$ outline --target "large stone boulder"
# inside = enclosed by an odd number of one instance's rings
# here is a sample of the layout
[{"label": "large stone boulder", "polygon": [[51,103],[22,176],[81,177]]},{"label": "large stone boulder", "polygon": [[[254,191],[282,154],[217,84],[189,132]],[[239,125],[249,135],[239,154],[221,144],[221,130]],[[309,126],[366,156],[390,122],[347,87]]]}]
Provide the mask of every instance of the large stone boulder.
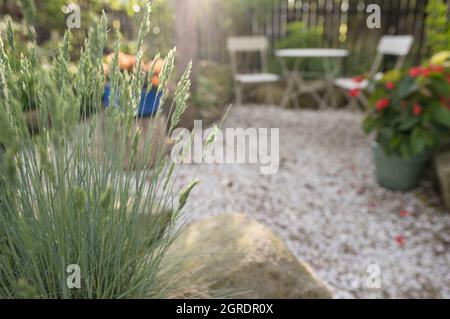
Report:
[{"label": "large stone boulder", "polygon": [[185,289],[177,297],[203,296],[198,292],[203,292],[240,298],[332,298],[331,293],[327,288],[314,274],[308,265],[298,260],[278,237],[265,226],[243,214],[226,214],[198,221],[188,226],[174,242],[169,249],[165,258],[172,264],[178,259],[178,284]]},{"label": "large stone boulder", "polygon": [[441,192],[444,200],[444,202],[447,208],[450,209],[450,152],[446,152],[436,156],[435,163],[437,174],[439,180]]}]

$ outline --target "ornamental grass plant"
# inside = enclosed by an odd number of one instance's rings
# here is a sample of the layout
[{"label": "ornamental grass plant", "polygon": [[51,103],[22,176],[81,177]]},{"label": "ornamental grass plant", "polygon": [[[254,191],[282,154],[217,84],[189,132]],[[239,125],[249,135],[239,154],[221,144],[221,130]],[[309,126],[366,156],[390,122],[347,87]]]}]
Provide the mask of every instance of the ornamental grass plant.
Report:
[{"label": "ornamental grass plant", "polygon": [[[1,35],[0,50],[0,282],[0,298],[141,298],[164,297],[170,295],[168,284],[158,275],[163,272],[161,261],[168,247],[178,233],[180,215],[195,181],[180,190],[174,188],[174,178],[178,168],[160,150],[152,169],[124,172],[122,163],[126,159],[135,161],[139,139],[145,139],[145,151],[139,155],[151,160],[154,140],[151,128],[144,137],[134,123],[146,74],[142,72],[121,73],[118,65],[119,41],[115,39],[115,54],[108,71],[112,98],[108,108],[104,110],[101,101],[104,89],[103,50],[108,38],[107,18],[104,13],[100,22],[91,28],[78,62],[76,74],[69,71],[71,35],[68,31],[59,47],[59,55],[48,66],[42,67],[36,44],[22,52],[17,52],[13,30]],[[185,109],[190,87],[190,65],[177,86],[171,109],[173,116],[166,123],[168,134],[173,130]],[[27,101],[34,101],[42,121],[39,135],[30,132],[26,125],[22,91],[28,96]],[[164,94],[156,118],[161,116],[165,99],[169,93],[167,85],[174,66],[174,50],[166,56],[158,90]],[[149,32],[149,4],[138,34],[137,51],[137,70],[141,70],[142,50],[145,35]],[[96,144],[97,118],[101,115],[106,118],[102,145]],[[80,269],[80,288],[70,285],[73,264]],[[23,79],[32,79],[33,85],[21,85]]]}]

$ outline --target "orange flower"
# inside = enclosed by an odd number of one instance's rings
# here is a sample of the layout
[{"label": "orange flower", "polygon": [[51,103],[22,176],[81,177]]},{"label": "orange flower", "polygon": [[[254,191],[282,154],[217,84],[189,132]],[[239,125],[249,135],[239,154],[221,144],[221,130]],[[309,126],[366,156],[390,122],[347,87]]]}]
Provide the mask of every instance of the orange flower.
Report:
[{"label": "orange flower", "polygon": [[160,82],[159,77],[158,75],[154,75],[152,78],[152,85],[156,87],[157,86],[158,86]]},{"label": "orange flower", "polygon": [[[134,55],[130,55],[119,52],[118,56],[119,68],[122,70],[132,71],[133,68],[136,62],[136,58]],[[105,59],[108,65],[112,63],[114,57],[114,53],[110,53]]]},{"label": "orange flower", "polygon": [[143,68],[144,72],[148,73],[152,71],[152,67],[153,69],[152,79],[151,82],[154,87],[158,86],[160,82],[159,77],[160,72],[161,72],[164,65],[164,60],[162,59],[157,59],[156,61],[150,62],[144,65]]},{"label": "orange flower", "polygon": [[147,73],[151,71],[151,70],[153,66],[153,73],[158,75],[161,71],[163,67],[164,64],[164,60],[162,59],[158,59],[158,60],[151,62],[149,62],[143,65],[143,71]]},{"label": "orange flower", "polygon": [[134,67],[136,63],[136,57],[133,55],[125,55],[125,69],[131,71]]},{"label": "orange flower", "polygon": [[164,60],[162,59],[158,59],[155,63],[154,69],[154,73],[156,74],[160,74],[161,70],[162,71],[164,64]]}]

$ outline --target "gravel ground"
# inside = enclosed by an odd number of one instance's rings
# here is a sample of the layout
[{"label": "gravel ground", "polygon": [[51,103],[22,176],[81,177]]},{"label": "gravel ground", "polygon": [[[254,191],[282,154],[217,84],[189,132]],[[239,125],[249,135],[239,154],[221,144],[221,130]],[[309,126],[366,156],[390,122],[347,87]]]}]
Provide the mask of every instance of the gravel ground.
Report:
[{"label": "gravel ground", "polygon": [[[270,227],[283,239],[298,258],[309,263],[317,273],[331,288],[336,298],[450,298],[450,214],[442,208],[440,200],[426,181],[417,190],[405,194],[385,190],[376,184],[369,140],[361,131],[362,114],[337,110],[314,111],[283,110],[279,108],[260,106],[247,106],[232,108],[224,127],[280,127],[280,168],[278,173],[273,175],[261,175],[257,166],[244,164],[191,164],[181,168],[178,183],[186,182],[195,175],[203,182],[193,190],[186,211],[190,221],[208,216],[230,212],[244,212]],[[377,264],[381,271],[381,288],[370,288],[366,285],[368,265]]]}]

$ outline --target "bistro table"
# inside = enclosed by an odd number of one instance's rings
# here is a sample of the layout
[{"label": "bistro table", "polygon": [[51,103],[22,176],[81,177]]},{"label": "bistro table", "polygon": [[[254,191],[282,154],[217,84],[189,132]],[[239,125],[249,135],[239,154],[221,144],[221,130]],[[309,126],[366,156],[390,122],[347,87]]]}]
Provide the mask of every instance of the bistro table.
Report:
[{"label": "bistro table", "polygon": [[[310,94],[317,104],[322,108],[333,98],[333,81],[340,72],[342,61],[349,54],[348,50],[342,49],[316,48],[309,48],[307,49],[281,49],[276,51],[275,54],[280,60],[284,75],[287,79],[287,88],[282,100],[282,106],[285,107],[290,101],[294,102],[296,107],[300,107],[298,100],[299,95]],[[314,87],[306,82],[299,69],[299,63],[302,58],[320,58],[323,60],[324,72],[326,87],[324,96],[320,96]],[[292,69],[288,68],[286,61],[289,58],[296,58]]]}]

